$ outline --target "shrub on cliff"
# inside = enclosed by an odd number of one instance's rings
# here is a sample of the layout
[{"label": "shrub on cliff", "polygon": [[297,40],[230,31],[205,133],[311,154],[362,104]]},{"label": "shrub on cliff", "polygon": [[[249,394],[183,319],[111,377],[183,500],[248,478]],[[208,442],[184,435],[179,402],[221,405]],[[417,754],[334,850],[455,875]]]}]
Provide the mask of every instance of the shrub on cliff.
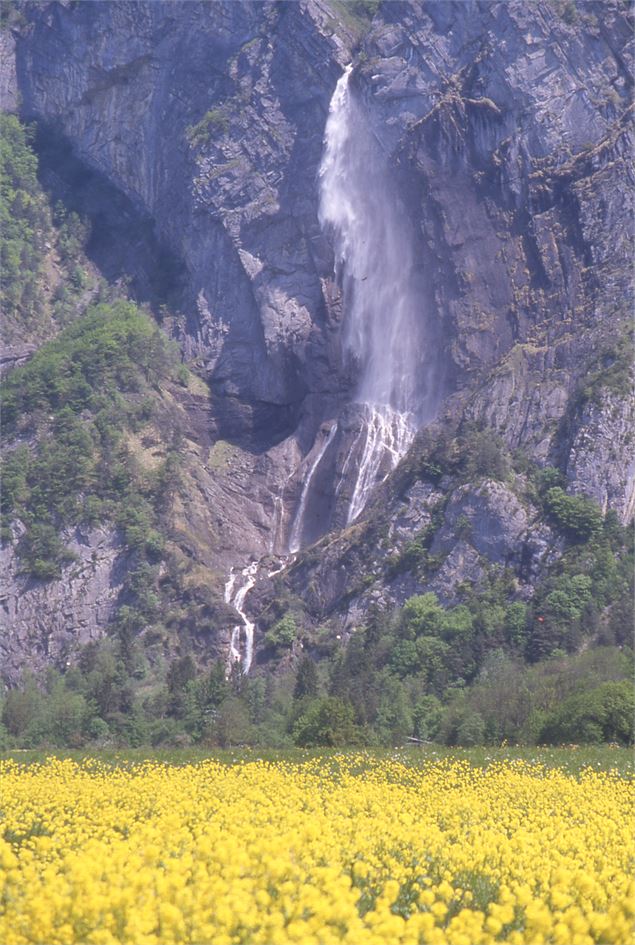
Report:
[{"label": "shrub on cliff", "polygon": [[544,498],[545,509],[550,519],[569,537],[576,541],[586,541],[601,530],[603,518],[602,512],[595,502],[584,496],[571,496],[566,494],[562,488],[556,486],[548,490]]}]

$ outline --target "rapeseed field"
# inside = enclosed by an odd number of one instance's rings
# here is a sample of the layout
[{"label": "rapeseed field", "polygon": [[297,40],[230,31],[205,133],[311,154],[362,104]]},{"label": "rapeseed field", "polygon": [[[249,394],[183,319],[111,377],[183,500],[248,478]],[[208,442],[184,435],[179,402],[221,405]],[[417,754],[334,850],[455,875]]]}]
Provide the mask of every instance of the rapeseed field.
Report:
[{"label": "rapeseed field", "polygon": [[612,772],[584,771],[578,776],[521,762],[496,763],[485,769],[452,759],[413,767],[397,761],[350,754],[297,763],[255,761],[231,766],[213,760],[178,767],[154,762],[116,767],[93,761],[50,760],[33,766],[0,761],[2,822],[0,838],[0,943],[75,943],[153,945],[168,943],[265,943],[385,945],[389,943],[475,945],[494,942],[573,945],[633,942],[634,903],[633,781]]}]

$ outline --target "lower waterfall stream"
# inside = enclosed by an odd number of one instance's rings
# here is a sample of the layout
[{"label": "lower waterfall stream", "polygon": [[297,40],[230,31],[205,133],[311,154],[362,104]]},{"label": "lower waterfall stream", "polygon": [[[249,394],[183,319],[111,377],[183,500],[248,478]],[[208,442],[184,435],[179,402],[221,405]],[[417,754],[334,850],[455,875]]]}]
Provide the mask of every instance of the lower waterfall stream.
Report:
[{"label": "lower waterfall stream", "polygon": [[308,468],[304,480],[297,512],[292,525],[289,541],[289,553],[293,554],[300,550],[302,539],[302,527],[304,523],[304,517],[310,486],[316,471],[334,437],[337,432],[338,425],[336,421],[331,427],[321,446],[314,460]]},{"label": "lower waterfall stream", "polygon": [[[242,623],[234,626],[231,633],[228,663],[228,674],[235,664],[239,664],[243,673],[248,673],[253,660],[255,623],[250,620],[243,609],[246,597],[255,584],[259,564],[256,560],[240,571],[232,569],[230,576],[225,585],[225,592],[224,597],[227,604],[233,605],[242,619]],[[237,583],[239,588],[234,590]]]}]

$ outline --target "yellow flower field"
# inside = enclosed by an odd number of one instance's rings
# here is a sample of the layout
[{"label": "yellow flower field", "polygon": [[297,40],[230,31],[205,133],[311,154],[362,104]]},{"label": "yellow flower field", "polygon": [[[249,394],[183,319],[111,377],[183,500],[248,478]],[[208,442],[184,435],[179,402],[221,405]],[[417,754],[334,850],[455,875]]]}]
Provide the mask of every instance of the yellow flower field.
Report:
[{"label": "yellow flower field", "polygon": [[429,763],[415,769],[395,762],[348,755],[304,764],[253,762],[230,766],[211,761],[181,767],[150,763],[124,768],[56,760],[28,767],[0,761],[3,822],[0,843],[0,941],[5,945],[24,943],[241,943],[453,943],[467,945],[500,941],[515,943],[632,943],[634,908],[633,783],[613,773],[583,772],[579,778],[515,761],[479,769],[464,762]]}]

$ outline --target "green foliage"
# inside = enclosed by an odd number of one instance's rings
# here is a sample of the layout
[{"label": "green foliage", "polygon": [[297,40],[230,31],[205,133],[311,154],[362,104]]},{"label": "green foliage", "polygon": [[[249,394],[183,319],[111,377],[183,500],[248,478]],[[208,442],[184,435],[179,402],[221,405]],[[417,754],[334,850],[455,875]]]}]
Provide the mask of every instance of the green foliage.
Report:
[{"label": "green foliage", "polygon": [[420,664],[420,659],[417,644],[414,640],[400,640],[394,647],[391,654],[389,664],[391,671],[400,677],[403,677],[416,672],[419,668]]},{"label": "green foliage", "polygon": [[315,662],[308,656],[304,656],[299,665],[292,697],[296,700],[307,698],[313,698],[317,696],[319,687],[317,671]]},{"label": "green foliage", "polygon": [[393,678],[388,677],[384,680],[379,697],[375,722],[376,733],[382,743],[389,743],[394,740],[403,737],[404,732],[411,732],[413,728],[413,721],[412,708],[407,690],[399,681]]},{"label": "green foliage", "polygon": [[[59,255],[64,262],[78,264],[81,260],[83,249],[89,238],[89,229],[86,223],[74,212],[67,212],[63,205],[59,203],[54,207],[54,221],[57,227],[57,239],[56,244]],[[74,278],[83,281],[81,275]]]},{"label": "green foliage", "polygon": [[434,568],[437,562],[436,557],[431,555],[429,550],[435,533],[442,524],[444,507],[445,503],[441,501],[432,512],[431,520],[411,541],[406,543],[401,551],[388,561],[386,571],[388,577],[393,578],[399,574],[409,572],[422,575]]},{"label": "green foliage", "polygon": [[74,555],[63,544],[56,530],[52,525],[42,522],[35,522],[23,536],[18,545],[18,552],[28,572],[34,577],[43,580],[49,580],[59,577],[63,566],[74,560]]},{"label": "green foliage", "polygon": [[476,712],[464,712],[459,717],[456,723],[456,727],[452,738],[448,739],[448,744],[455,744],[468,747],[483,743],[485,734],[485,724],[481,715]]},{"label": "green foliage", "polygon": [[342,699],[333,697],[327,697],[313,702],[304,714],[300,716],[293,729],[293,737],[296,744],[304,747],[311,746],[322,746],[341,747],[360,743],[360,733],[355,723],[354,712],[352,705]]},{"label": "green foliage", "polygon": [[[503,740],[536,742],[562,696],[581,690],[587,681],[597,685],[622,678],[629,663],[614,646],[628,645],[631,639],[633,554],[629,542],[630,534],[620,527],[613,515],[588,540],[572,543],[546,577],[529,604],[515,599],[518,586],[513,572],[493,568],[477,588],[463,587],[464,603],[445,608],[432,592],[413,596],[396,614],[378,614],[365,630],[352,636],[345,656],[336,660],[331,669],[331,693],[352,702],[358,724],[385,745],[403,736],[433,737],[452,744],[496,743]],[[544,494],[557,487],[558,471],[545,470],[538,481]],[[610,645],[604,650],[591,649],[578,657],[575,652],[594,635],[594,642]],[[395,711],[384,699],[382,693],[390,691]],[[577,741],[590,736],[579,727]],[[533,666],[525,664],[526,657],[539,661]]]},{"label": "green foliage", "polygon": [[215,136],[219,136],[223,134],[227,131],[229,124],[228,118],[224,109],[218,107],[208,110],[205,114],[195,125],[189,127],[186,131],[186,137],[189,143],[193,148],[198,149],[209,144]]},{"label": "green foliage", "polygon": [[0,306],[7,322],[28,322],[37,318],[42,302],[40,286],[46,242],[51,229],[50,211],[37,179],[37,160],[31,147],[33,128],[24,127],[14,115],[0,114],[0,259]]},{"label": "green foliage", "polygon": [[[331,0],[330,6],[341,22],[359,41],[368,30],[382,0]],[[337,22],[332,21],[335,27]],[[362,56],[360,61],[364,61]]]},{"label": "green foliage", "polygon": [[414,727],[413,725],[414,736],[424,741],[433,740],[438,736],[444,712],[443,706],[439,699],[433,695],[425,695],[420,697],[414,706],[413,715]]},{"label": "green foliage", "polygon": [[578,21],[579,15],[575,0],[552,0],[552,5],[556,13],[566,24],[571,25],[575,24]]},{"label": "green foliage", "polygon": [[381,0],[351,0],[350,5],[354,13],[359,16],[371,19],[375,16],[380,6]]},{"label": "green foliage", "polygon": [[297,636],[297,628],[294,617],[290,614],[287,614],[272,627],[265,635],[265,641],[268,646],[278,649],[282,649],[291,647]]},{"label": "green foliage", "polygon": [[627,654],[613,647],[590,650],[575,656],[560,655],[531,666],[509,658],[501,650],[491,654],[484,664],[478,679],[472,687],[461,692],[451,701],[445,712],[441,728],[441,738],[451,744],[459,744],[458,725],[465,716],[478,714],[484,723],[482,742],[497,743],[502,741],[534,743],[546,740],[555,743],[617,741],[627,744],[632,738],[633,712],[629,711],[633,698],[633,666],[632,653]]},{"label": "green foliage", "polygon": [[574,693],[568,697],[546,717],[539,736],[541,742],[551,744],[616,742],[627,745],[633,743],[633,725],[635,717],[635,688],[631,680],[623,680],[619,682],[607,682],[593,689]]},{"label": "green foliage", "polygon": [[513,602],[507,606],[505,614],[505,628],[507,640],[511,646],[520,647],[524,647],[526,643],[528,630],[528,609],[525,603],[519,602]]},{"label": "green foliage", "polygon": [[579,647],[584,638],[596,637],[598,642],[621,645],[630,643],[632,639],[633,613],[633,537],[630,531],[621,528],[608,516],[602,530],[593,534],[590,540],[573,544],[560,560],[555,570],[536,591],[533,603],[528,644],[528,652],[532,659],[544,659],[558,647],[570,652]]},{"label": "green foliage", "polygon": [[121,408],[120,393],[138,393],[168,377],[176,367],[176,353],[151,319],[130,302],[120,301],[111,305],[103,304],[92,307],[84,317],[61,332],[59,336],[42,347],[29,362],[12,372],[5,385],[3,400],[3,422],[5,431],[32,421],[33,415],[44,411],[57,413],[67,406],[72,413],[79,414],[87,410],[97,413],[114,403]]},{"label": "green foliage", "polygon": [[426,567],[429,562],[428,541],[425,533],[406,544],[400,552],[389,561],[387,569],[387,575],[391,578],[403,573],[410,572],[421,573]]},{"label": "green foliage", "polygon": [[18,29],[26,24],[26,20],[16,0],[0,0],[0,28],[5,29]]},{"label": "green foliage", "polygon": [[585,541],[601,530],[603,517],[600,508],[590,499],[583,496],[568,496],[561,487],[556,486],[547,490],[544,501],[546,512],[550,518],[567,536],[576,541]]},{"label": "green foliage", "polygon": [[252,731],[247,707],[243,701],[234,695],[227,697],[220,706],[215,724],[216,734],[218,742],[223,748],[248,743]]},{"label": "green foliage", "polygon": [[442,623],[442,631],[444,636],[450,640],[459,639],[468,639],[473,631],[474,623],[474,617],[466,605],[458,605],[444,612]]},{"label": "green foliage", "polygon": [[[71,559],[59,536],[61,529],[77,523],[111,520],[120,526],[126,546],[150,566],[161,560],[164,544],[158,517],[164,496],[178,486],[178,463],[170,453],[155,480],[141,474],[125,447],[125,434],[148,421],[153,409],[152,388],[174,376],[177,360],[174,350],[151,319],[133,305],[122,301],[110,305],[101,303],[42,347],[27,364],[12,371],[4,386],[3,404],[4,434],[27,430],[36,434],[33,445],[6,450],[2,466],[3,486],[0,507],[5,525],[17,519],[27,528],[16,547],[26,569],[40,579],[58,578],[61,567]],[[130,572],[129,586],[143,613],[149,610],[148,588],[141,588],[143,574],[138,570]]]},{"label": "green foliage", "polygon": [[407,601],[402,610],[402,634],[410,639],[420,635],[434,635],[440,632],[442,625],[444,613],[435,594],[430,592],[425,594],[412,597]]},{"label": "green foliage", "polygon": [[510,470],[510,459],[508,450],[502,438],[491,428],[481,429],[468,429],[462,438],[461,445],[461,454],[463,458],[463,466],[466,478],[471,481],[479,477],[486,477],[503,481],[508,477]]},{"label": "green foliage", "polygon": [[602,402],[604,392],[608,391],[620,397],[628,397],[632,389],[633,366],[635,359],[634,332],[630,324],[625,333],[600,353],[585,374],[584,383],[578,393],[578,403],[583,404],[589,402],[598,404]]},{"label": "green foliage", "polygon": [[572,621],[579,620],[587,603],[591,598],[592,580],[586,575],[578,575],[572,576],[564,575],[557,580],[553,591],[549,593],[545,599],[545,609],[555,621]]},{"label": "green foliage", "polygon": [[563,488],[566,484],[566,480],[562,473],[556,468],[549,466],[536,470],[534,477],[535,484],[543,501],[546,494],[549,490],[556,487]]}]

